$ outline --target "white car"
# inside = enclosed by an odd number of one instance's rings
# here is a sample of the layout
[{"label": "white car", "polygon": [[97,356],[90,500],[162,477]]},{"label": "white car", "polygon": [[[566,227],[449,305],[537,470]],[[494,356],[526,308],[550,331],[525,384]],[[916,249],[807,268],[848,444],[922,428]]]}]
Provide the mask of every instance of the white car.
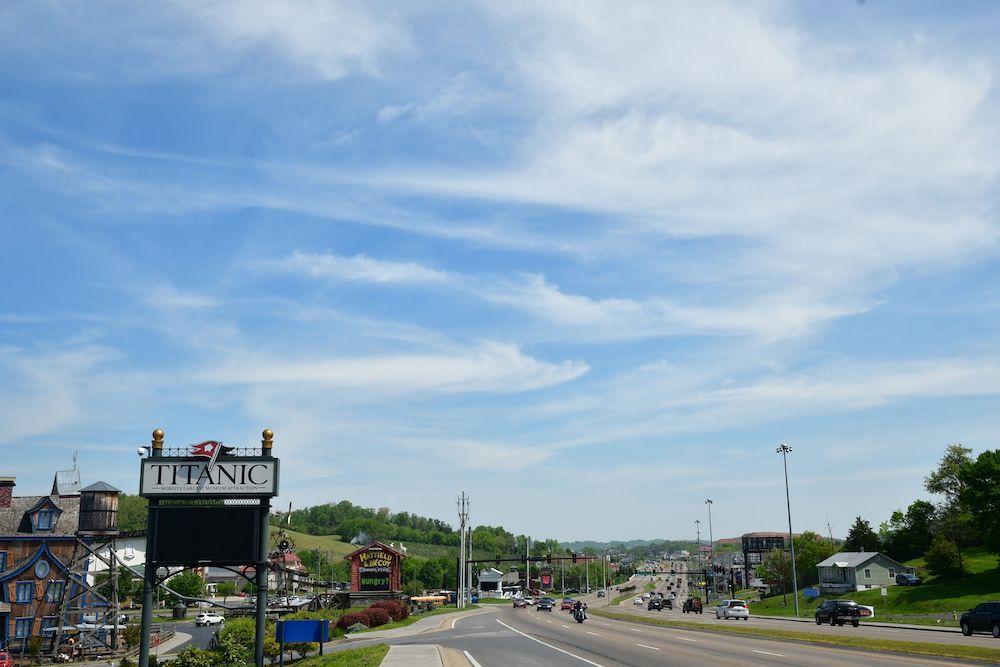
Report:
[{"label": "white car", "polygon": [[195,620],[195,625],[198,626],[223,625],[225,621],[224,617],[214,612],[203,612],[198,614]]},{"label": "white car", "polygon": [[634,598],[633,603],[634,605],[639,606],[643,605],[643,600],[641,597],[638,597]]},{"label": "white car", "polygon": [[727,619],[732,618],[745,620],[749,620],[749,610],[746,601],[733,599],[729,600],[721,600],[715,610],[717,619]]}]

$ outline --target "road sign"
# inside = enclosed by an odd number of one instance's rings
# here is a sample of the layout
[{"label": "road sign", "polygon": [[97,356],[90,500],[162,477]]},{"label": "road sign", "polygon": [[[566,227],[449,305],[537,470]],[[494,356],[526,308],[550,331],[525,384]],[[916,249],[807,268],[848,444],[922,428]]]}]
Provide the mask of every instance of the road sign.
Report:
[{"label": "road sign", "polygon": [[802,590],[803,596],[808,597],[819,597],[820,593],[818,589],[814,588],[806,588]]},{"label": "road sign", "polygon": [[885,587],[881,587],[881,594],[883,597],[887,597],[888,595],[888,589]]}]

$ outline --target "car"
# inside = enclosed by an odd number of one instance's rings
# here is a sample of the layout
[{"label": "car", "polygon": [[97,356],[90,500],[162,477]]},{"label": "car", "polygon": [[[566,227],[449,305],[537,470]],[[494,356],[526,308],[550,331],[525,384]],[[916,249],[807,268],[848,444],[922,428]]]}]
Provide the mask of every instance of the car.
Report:
[{"label": "car", "polygon": [[907,586],[918,585],[922,584],[922,579],[917,575],[910,573],[901,573],[896,576],[896,585]]},{"label": "car", "polygon": [[572,598],[564,598],[561,603],[560,608],[562,610],[572,610],[575,602]]},{"label": "car", "polygon": [[993,637],[1000,639],[1000,601],[989,601],[977,604],[975,608],[963,613],[960,618],[960,626],[962,633],[966,636],[970,636],[975,632],[992,632]]},{"label": "car", "polygon": [[719,602],[715,610],[717,619],[723,619],[727,620],[731,618],[749,620],[749,609],[745,600],[731,599],[729,600],[723,600]]},{"label": "car", "polygon": [[606,591],[600,590],[598,591],[597,592],[597,597],[600,598],[605,597],[605,592]]},{"label": "car", "polygon": [[526,596],[523,598],[527,605],[531,606],[535,604],[535,599],[529,596]]},{"label": "car", "polygon": [[703,606],[700,598],[686,598],[682,605],[682,611],[685,613],[703,613]]},{"label": "car", "polygon": [[633,603],[635,606],[639,606],[643,605],[644,601],[641,597],[638,597],[634,598]]},{"label": "car", "polygon": [[814,616],[817,625],[821,624],[825,621],[832,625],[844,626],[845,622],[850,622],[854,628],[859,626],[859,619],[862,615],[862,611],[858,604],[851,600],[826,600],[817,609]]},{"label": "car", "polygon": [[198,614],[195,620],[195,626],[202,626],[219,625],[224,624],[225,620],[224,617],[215,612],[203,612]]},{"label": "car", "polygon": [[673,610],[673,602],[672,598],[667,598],[662,601],[662,608],[664,609]]},{"label": "car", "polygon": [[527,601],[523,598],[515,598],[513,601],[513,608],[525,608],[528,606]]},{"label": "car", "polygon": [[13,662],[11,657],[9,653],[5,651],[0,651],[0,667],[13,667]]},{"label": "car", "polygon": [[536,605],[536,609],[540,611],[546,611],[551,612],[555,604],[555,600],[548,597],[543,597]]},{"label": "car", "polygon": [[651,597],[648,602],[647,610],[654,610],[658,611],[662,610],[662,603],[660,597]]}]

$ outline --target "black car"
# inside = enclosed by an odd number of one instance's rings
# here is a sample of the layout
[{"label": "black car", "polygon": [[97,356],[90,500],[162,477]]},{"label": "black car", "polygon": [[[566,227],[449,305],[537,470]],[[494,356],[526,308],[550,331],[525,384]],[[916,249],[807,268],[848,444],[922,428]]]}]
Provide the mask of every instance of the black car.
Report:
[{"label": "black car", "polygon": [[651,596],[648,601],[647,606],[647,610],[662,610],[662,602],[660,598],[655,596]]},{"label": "black car", "polygon": [[859,619],[862,614],[861,609],[856,602],[848,600],[827,600],[818,607],[815,613],[815,621],[817,625],[827,622],[831,625],[843,626],[845,622],[849,622],[855,627],[859,627]]},{"label": "black car", "polygon": [[982,632],[991,631],[994,638],[1000,639],[1000,601],[991,601],[980,603],[974,608],[962,614],[960,621],[960,625],[963,635],[970,636],[975,632]]},{"label": "black car", "polygon": [[536,605],[536,610],[552,612],[555,602],[554,598],[545,597],[540,600]]}]

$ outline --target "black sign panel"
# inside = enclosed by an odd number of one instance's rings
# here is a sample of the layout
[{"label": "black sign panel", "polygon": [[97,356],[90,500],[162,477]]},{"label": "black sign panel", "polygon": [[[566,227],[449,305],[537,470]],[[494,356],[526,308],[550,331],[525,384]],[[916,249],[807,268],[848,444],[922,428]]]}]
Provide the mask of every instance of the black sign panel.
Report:
[{"label": "black sign panel", "polygon": [[390,573],[395,559],[393,554],[378,547],[371,547],[357,555],[358,561],[359,587],[360,591],[390,591]]},{"label": "black sign panel", "polygon": [[783,550],[785,547],[785,538],[782,536],[743,536],[742,541],[742,550],[745,552],[755,552],[762,553],[774,550]]},{"label": "black sign panel", "polygon": [[260,557],[260,519],[262,508],[258,506],[166,506],[153,508],[156,513],[156,530],[150,535],[152,542],[150,546],[151,560],[158,565],[240,565],[258,562]]}]

